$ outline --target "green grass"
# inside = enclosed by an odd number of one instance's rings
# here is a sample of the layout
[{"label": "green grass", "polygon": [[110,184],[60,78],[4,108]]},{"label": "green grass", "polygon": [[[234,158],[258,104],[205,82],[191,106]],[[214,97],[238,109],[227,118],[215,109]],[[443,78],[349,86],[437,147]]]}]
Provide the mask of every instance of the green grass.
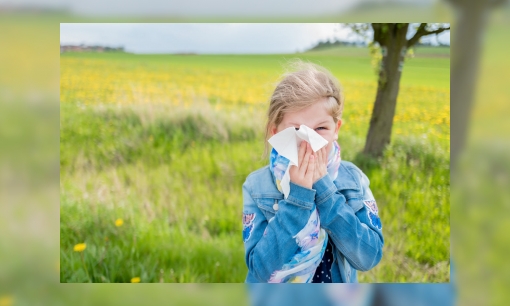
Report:
[{"label": "green grass", "polygon": [[[241,104],[225,110],[218,110],[207,102],[190,107],[163,105],[86,105],[64,100],[61,105],[60,173],[61,177],[61,240],[60,282],[129,282],[132,277],[141,277],[142,282],[243,282],[247,272],[241,235],[242,196],[240,187],[248,174],[267,163],[261,156],[264,147],[263,138],[264,107],[246,108]],[[344,84],[347,94],[356,83],[364,93],[346,106],[344,118],[348,123],[339,135],[343,159],[352,161],[367,173],[380,210],[385,238],[384,256],[380,264],[370,271],[358,274],[361,282],[449,282],[449,139],[433,137],[429,122],[397,121],[392,144],[380,160],[367,159],[360,155],[368,125],[373,75],[368,58],[325,55],[302,55],[327,67],[335,73],[349,79]],[[106,65],[129,67],[146,64],[148,69],[163,69],[169,62],[193,69],[233,72],[244,69],[254,73],[277,73],[285,56],[191,56],[112,54],[65,54],[64,57],[98,58]],[[433,111],[449,105],[444,91],[449,81],[449,60],[440,58],[412,59],[405,71],[397,113],[423,107],[420,99],[429,99],[427,108]],[[443,123],[434,128],[439,135],[448,136],[450,126]],[[86,242],[88,248],[82,253],[73,252],[73,245]],[[122,227],[113,225],[117,218],[124,219]]]}]

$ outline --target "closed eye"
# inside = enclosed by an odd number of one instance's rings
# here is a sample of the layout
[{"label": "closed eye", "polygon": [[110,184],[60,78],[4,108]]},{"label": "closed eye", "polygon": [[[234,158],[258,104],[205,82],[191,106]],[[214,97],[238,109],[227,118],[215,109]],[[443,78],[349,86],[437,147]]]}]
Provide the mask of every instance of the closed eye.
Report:
[{"label": "closed eye", "polygon": [[318,130],[327,129],[324,127],[320,127],[316,128],[316,130]]}]

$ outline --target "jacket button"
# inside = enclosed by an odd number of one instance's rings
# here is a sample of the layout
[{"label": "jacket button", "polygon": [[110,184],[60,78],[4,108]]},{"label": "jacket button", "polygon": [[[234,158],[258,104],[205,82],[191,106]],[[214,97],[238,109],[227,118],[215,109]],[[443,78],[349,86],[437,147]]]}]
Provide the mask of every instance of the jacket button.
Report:
[{"label": "jacket button", "polygon": [[275,202],[274,206],[273,204],[273,208],[276,212],[278,209],[279,208],[277,203]]}]

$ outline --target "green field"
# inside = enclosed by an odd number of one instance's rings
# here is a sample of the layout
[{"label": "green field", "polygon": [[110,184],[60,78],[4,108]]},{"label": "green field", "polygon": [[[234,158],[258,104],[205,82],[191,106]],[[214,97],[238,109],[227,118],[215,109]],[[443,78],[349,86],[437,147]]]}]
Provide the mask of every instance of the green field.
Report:
[{"label": "green field", "polygon": [[[268,163],[261,156],[264,147],[263,130],[266,102],[286,60],[298,57],[318,63],[331,70],[344,86],[346,100],[343,125],[339,135],[343,159],[355,162],[371,179],[371,187],[378,204],[385,237],[384,257],[376,268],[359,274],[359,282],[449,282],[450,237],[449,148],[450,115],[449,110],[449,48],[439,52],[416,50],[416,58],[408,59],[404,70],[391,144],[382,159],[370,160],[357,155],[363,147],[376,87],[376,78],[366,49],[351,48],[334,51],[283,55],[199,55],[195,56],[67,53],[61,55],[60,212],[60,282],[128,282],[136,276],[143,282],[243,282],[247,272],[242,241],[242,201],[241,186],[248,174]],[[73,252],[73,246],[86,242],[84,252]],[[114,225],[117,219],[124,220],[121,226]]]}]

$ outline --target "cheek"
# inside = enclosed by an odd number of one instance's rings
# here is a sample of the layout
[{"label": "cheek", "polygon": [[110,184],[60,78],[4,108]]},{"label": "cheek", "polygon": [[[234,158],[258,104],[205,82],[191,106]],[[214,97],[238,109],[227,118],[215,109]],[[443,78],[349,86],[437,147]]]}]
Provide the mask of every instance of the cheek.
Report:
[{"label": "cheek", "polygon": [[326,139],[329,143],[334,142],[336,140],[334,131],[330,130],[329,130],[321,133],[319,133],[322,137]]},{"label": "cheek", "polygon": [[329,154],[331,151],[333,145],[334,144],[330,141],[327,146],[327,156],[329,156]]}]

